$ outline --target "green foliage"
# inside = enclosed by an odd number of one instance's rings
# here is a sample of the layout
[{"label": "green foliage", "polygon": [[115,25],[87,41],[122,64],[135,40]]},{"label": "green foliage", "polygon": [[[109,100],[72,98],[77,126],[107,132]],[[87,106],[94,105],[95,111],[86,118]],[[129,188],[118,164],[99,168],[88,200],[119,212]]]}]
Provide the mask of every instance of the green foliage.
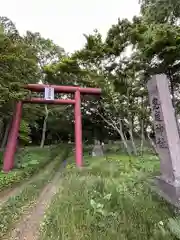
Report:
[{"label": "green foliage", "polygon": [[57,194],[48,211],[42,224],[41,235],[41,240],[60,239],[128,239],[148,240],[175,239],[164,225],[167,226],[168,218],[173,216],[168,205],[162,200],[158,198],[155,194],[151,192],[149,185],[147,181],[157,170],[159,164],[155,158],[147,157],[143,159],[131,158],[121,155],[109,155],[106,160],[102,158],[91,159],[87,156],[85,159],[87,165],[81,172],[74,168],[70,167],[64,175],[64,179],[62,183],[63,189]]},{"label": "green foliage", "polygon": [[173,219],[174,218],[170,218],[168,223],[168,227],[172,234],[176,237],[178,238],[176,239],[180,239],[180,220],[178,216],[177,218]]},{"label": "green foliage", "polygon": [[20,131],[18,132],[20,132],[19,136],[20,140],[26,144],[26,143],[30,143],[31,141],[30,135],[31,131],[29,124],[29,123],[24,120],[21,120]]},{"label": "green foliage", "polygon": [[[18,38],[14,38],[14,33],[12,34],[9,29],[7,33],[5,26],[1,25],[1,20],[0,23],[1,27],[0,42],[0,68],[1,72],[0,79],[1,85],[0,89],[1,95],[1,102],[4,103],[9,100],[19,99],[24,96],[21,86],[26,83],[29,83],[33,81],[37,81],[38,73],[37,59],[32,50],[24,41],[18,34]],[[16,30],[16,36],[18,33]]]},{"label": "green foliage", "polygon": [[48,64],[50,65],[46,65],[43,69],[46,77],[45,80],[45,81],[52,84],[63,85],[77,85],[79,77],[81,79],[82,79],[83,71],[81,71],[80,67],[76,59],[65,56],[60,59],[59,62]]},{"label": "green foliage", "polygon": [[59,158],[59,163],[60,165],[61,161],[65,159],[69,153],[69,149],[64,145],[62,149],[62,146],[55,147],[51,148],[38,149],[40,148],[28,148],[23,151],[20,152],[17,156],[16,162],[16,166],[17,168],[7,174],[2,172],[0,174],[0,191],[1,191],[9,187],[13,187],[13,186],[22,182],[23,181],[28,179],[36,173],[37,173],[43,169],[46,165],[56,158],[56,156],[60,154],[61,150],[63,150],[62,151],[60,160]]},{"label": "green foliage", "polygon": [[64,49],[55,44],[54,44],[52,40],[43,38],[40,34],[41,33],[33,33],[29,31],[27,31],[25,38],[26,39],[24,39],[27,44],[31,45],[31,46],[35,53],[38,59],[38,62],[40,66],[41,70],[42,70],[45,65],[49,65],[48,64],[57,62],[65,53],[64,54]]},{"label": "green foliage", "polygon": [[176,0],[140,0],[141,4],[142,2],[141,9],[141,10],[147,21],[150,22],[164,23],[169,22],[173,24],[174,23],[176,23],[180,16],[180,9],[179,2]]},{"label": "green foliage", "polygon": [[[64,50],[53,42],[52,40],[43,38],[39,33],[32,33],[28,31],[24,37],[20,36],[18,31],[15,25],[11,20],[6,17],[0,17],[0,89],[0,110],[2,121],[8,121],[13,113],[15,101],[26,98],[26,97],[30,97],[29,92],[24,90],[22,86],[29,83],[38,83],[40,79],[41,81],[45,81],[46,75],[43,68],[47,65],[57,63],[63,56],[65,61],[65,54]],[[37,121],[41,119],[43,115],[43,111],[41,107],[30,105],[25,105],[24,108],[23,120],[21,124],[20,135],[20,144],[27,144],[31,142],[30,135],[31,130],[32,126],[38,126],[38,130],[40,128],[36,121],[32,125],[32,120]],[[3,130],[4,132],[3,125],[1,130],[2,134],[0,141],[3,137]]]}]

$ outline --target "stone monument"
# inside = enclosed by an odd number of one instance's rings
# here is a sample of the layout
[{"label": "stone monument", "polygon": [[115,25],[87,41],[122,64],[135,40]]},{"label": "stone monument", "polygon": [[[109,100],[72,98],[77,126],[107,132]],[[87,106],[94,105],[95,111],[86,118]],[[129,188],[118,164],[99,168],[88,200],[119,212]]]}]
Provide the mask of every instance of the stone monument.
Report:
[{"label": "stone monument", "polygon": [[165,75],[155,75],[148,82],[149,101],[150,101],[152,115],[154,122],[154,126],[156,138],[157,151],[158,151],[160,159],[160,164],[161,176],[156,178],[155,182],[158,187],[158,193],[162,196],[168,201],[174,205],[180,208],[180,140],[177,123],[175,116],[175,112],[173,107],[170,93],[169,88],[169,81]]},{"label": "stone monument", "polygon": [[101,146],[100,141],[95,140],[94,146],[92,151],[92,155],[93,157],[96,156],[104,156],[102,144]]},{"label": "stone monument", "polygon": [[180,114],[177,114],[177,122],[179,135],[180,137]]}]

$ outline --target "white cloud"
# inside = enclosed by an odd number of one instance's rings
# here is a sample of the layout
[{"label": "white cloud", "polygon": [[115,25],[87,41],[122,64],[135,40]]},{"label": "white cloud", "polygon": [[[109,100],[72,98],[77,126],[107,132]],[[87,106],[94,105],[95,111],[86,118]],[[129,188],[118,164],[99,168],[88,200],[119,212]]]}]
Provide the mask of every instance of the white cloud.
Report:
[{"label": "white cloud", "polygon": [[65,50],[71,52],[82,47],[84,43],[83,33],[91,33],[96,27],[104,36],[111,25],[117,22],[118,17],[131,19],[135,15],[139,14],[139,9],[138,0],[84,0],[28,0],[7,0],[1,2],[0,15],[9,17],[16,25],[21,34],[24,34],[27,30],[40,32],[44,37],[50,38],[59,45],[65,48]]}]

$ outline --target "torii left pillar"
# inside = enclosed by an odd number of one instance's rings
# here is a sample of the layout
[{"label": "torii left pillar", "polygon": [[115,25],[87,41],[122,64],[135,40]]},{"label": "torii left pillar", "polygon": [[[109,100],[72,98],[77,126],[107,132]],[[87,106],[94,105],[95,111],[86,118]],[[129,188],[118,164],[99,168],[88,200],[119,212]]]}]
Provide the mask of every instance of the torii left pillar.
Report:
[{"label": "torii left pillar", "polygon": [[74,111],[75,119],[75,135],[76,153],[76,163],[78,167],[82,167],[83,152],[82,149],[83,149],[82,144],[82,126],[81,109],[81,99],[80,92],[78,89],[75,93],[75,107]]},{"label": "torii left pillar", "polygon": [[3,170],[4,172],[8,172],[9,170],[13,168],[14,162],[14,154],[16,150],[17,143],[19,130],[21,120],[22,112],[22,106],[23,104],[20,100],[16,105],[15,111],[13,116],[11,128],[10,133],[8,137],[7,145],[4,156],[4,159],[6,159],[3,164]]}]

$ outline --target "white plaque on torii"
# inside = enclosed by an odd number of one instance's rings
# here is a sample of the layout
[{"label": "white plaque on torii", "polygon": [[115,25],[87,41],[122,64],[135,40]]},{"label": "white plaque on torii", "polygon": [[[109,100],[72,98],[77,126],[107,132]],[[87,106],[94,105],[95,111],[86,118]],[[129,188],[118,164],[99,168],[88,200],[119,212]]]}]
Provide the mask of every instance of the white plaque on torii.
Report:
[{"label": "white plaque on torii", "polygon": [[50,87],[46,87],[45,90],[44,94],[44,98],[47,100],[54,100],[54,88]]}]

